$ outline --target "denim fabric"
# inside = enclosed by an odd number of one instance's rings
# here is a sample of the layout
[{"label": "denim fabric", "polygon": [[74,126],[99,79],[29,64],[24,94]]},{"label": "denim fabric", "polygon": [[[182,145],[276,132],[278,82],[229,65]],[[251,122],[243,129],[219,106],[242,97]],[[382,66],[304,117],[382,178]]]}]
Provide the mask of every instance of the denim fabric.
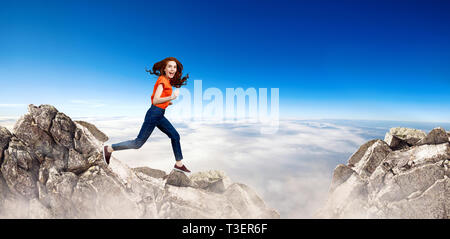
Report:
[{"label": "denim fabric", "polygon": [[133,149],[137,149],[141,147],[147,140],[153,131],[156,126],[170,138],[174,155],[176,160],[178,161],[183,159],[180,142],[180,137],[177,131],[167,119],[168,118],[164,117],[165,109],[160,108],[152,104],[152,105],[146,114],[144,122],[137,137],[133,140],[124,141],[116,144],[112,144],[112,148],[115,150]]}]

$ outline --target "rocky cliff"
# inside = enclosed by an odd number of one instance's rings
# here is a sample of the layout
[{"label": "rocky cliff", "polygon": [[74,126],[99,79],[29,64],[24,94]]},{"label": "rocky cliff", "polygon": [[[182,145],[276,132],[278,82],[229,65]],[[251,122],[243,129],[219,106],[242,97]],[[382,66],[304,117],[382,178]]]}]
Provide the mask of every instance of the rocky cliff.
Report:
[{"label": "rocky cliff", "polygon": [[182,173],[173,171],[167,175],[164,171],[144,167],[131,169],[113,157],[109,166],[102,161],[101,144],[108,140],[107,136],[90,123],[81,121],[74,121],[51,105],[34,106],[29,104],[28,112],[17,121],[12,132],[0,126],[0,217],[5,218],[280,218],[278,212],[267,207],[254,190],[244,184],[234,183],[221,171],[196,172],[189,177]]},{"label": "rocky cliff", "polygon": [[449,141],[450,133],[441,128],[435,128],[427,134],[420,130],[405,128],[392,128],[385,136],[385,140],[372,140],[362,145],[349,159],[347,164],[338,165],[334,171],[328,198],[325,206],[318,211],[316,216],[322,218],[450,218],[450,161],[450,150]]}]

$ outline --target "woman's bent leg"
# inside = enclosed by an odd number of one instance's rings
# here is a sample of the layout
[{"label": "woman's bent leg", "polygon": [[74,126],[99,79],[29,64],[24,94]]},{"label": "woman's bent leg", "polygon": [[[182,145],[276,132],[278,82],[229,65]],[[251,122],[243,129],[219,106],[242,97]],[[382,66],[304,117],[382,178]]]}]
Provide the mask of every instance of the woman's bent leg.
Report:
[{"label": "woman's bent leg", "polygon": [[171,139],[172,147],[176,162],[177,161],[184,159],[183,158],[181,149],[180,138],[179,134],[169,121],[163,116],[156,126],[163,132]]},{"label": "woman's bent leg", "polygon": [[117,150],[132,149],[137,149],[141,147],[147,140],[151,134],[155,127],[157,123],[163,115],[159,112],[151,109],[153,108],[149,109],[146,115],[144,122],[141,127],[140,131],[138,135],[134,140],[130,140],[111,145],[115,152]]}]

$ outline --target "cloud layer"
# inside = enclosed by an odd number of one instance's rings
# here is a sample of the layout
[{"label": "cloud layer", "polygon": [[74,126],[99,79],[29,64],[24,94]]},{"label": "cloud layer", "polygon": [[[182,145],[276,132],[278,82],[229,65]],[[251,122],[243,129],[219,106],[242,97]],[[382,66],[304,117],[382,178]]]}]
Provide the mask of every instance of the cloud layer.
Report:
[{"label": "cloud layer", "polygon": [[[309,218],[323,204],[327,194],[333,170],[338,163],[345,163],[350,155],[362,144],[375,135],[366,135],[364,130],[355,127],[323,122],[292,120],[281,120],[279,128],[276,134],[264,135],[260,133],[261,126],[257,123],[235,122],[228,123],[194,122],[177,122],[173,124],[180,134],[184,160],[187,167],[194,171],[200,171],[214,169],[223,170],[235,181],[244,183],[255,189],[264,199],[269,206],[278,209],[283,218]],[[156,128],[144,146],[137,150],[126,150],[114,152],[114,156],[131,167],[145,166],[161,169],[167,172],[171,170],[175,161],[169,138]],[[99,119],[90,118],[82,119],[95,124],[110,137],[108,144],[136,138],[142,123],[142,118],[121,118]]]},{"label": "cloud layer", "polygon": [[[262,126],[258,123],[251,123],[244,121],[229,122],[187,121],[173,121],[172,123],[181,136],[181,142],[185,164],[194,172],[214,169],[223,170],[230,176],[233,181],[245,183],[255,189],[263,198],[269,206],[278,210],[283,218],[310,218],[326,199],[333,171],[337,164],[346,163],[351,154],[356,151],[359,146],[370,139],[383,138],[390,127],[403,126],[422,129],[426,131],[441,125],[431,124],[419,124],[392,122],[358,121],[338,120],[307,120],[285,119],[279,121],[278,131],[274,134],[264,135],[260,130]],[[114,156],[131,167],[146,166],[163,170],[169,173],[175,162],[169,138],[156,127],[151,136],[142,148],[114,152]],[[118,117],[102,118],[85,117],[72,119],[88,121],[94,124],[109,136],[108,144],[134,139],[137,135],[143,122],[143,118]],[[0,125],[5,126],[12,131],[16,118],[2,117],[0,121]]]}]

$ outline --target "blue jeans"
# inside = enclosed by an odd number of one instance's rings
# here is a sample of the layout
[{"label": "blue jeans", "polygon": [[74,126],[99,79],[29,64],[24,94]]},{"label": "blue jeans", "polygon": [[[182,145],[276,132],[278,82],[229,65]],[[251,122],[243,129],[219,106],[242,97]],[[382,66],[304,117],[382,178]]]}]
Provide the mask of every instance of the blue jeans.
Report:
[{"label": "blue jeans", "polygon": [[152,105],[146,114],[144,122],[137,137],[133,140],[130,140],[118,143],[111,146],[114,150],[137,149],[141,147],[147,140],[156,126],[163,132],[171,139],[172,147],[176,162],[183,159],[181,149],[180,140],[180,136],[176,130],[168,120],[164,117],[165,109],[162,109],[152,104]]}]

